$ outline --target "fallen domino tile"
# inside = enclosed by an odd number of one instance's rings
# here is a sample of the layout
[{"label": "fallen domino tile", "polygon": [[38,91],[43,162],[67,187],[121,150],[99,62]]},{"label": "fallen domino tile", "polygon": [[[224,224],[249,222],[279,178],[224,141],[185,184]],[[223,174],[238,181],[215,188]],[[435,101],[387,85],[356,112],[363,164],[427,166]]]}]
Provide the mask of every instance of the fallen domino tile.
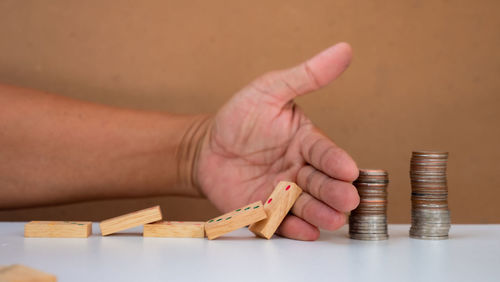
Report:
[{"label": "fallen domino tile", "polygon": [[89,236],[92,232],[92,222],[61,221],[32,221],[24,225],[24,237],[33,238],[85,238]]},{"label": "fallen domino tile", "polygon": [[0,282],[18,282],[22,281],[39,282],[53,282],[57,281],[57,277],[51,274],[46,273],[23,265],[17,265],[4,266],[0,266]]},{"label": "fallen domino tile", "polygon": [[261,201],[259,201],[235,210],[210,220],[205,223],[205,232],[208,239],[211,240],[220,237],[220,236],[256,222],[266,218],[267,216],[265,212]]},{"label": "fallen domino tile", "polygon": [[164,221],[160,222],[154,223],[144,225],[143,237],[161,237],[184,238],[201,238],[205,237],[204,222],[194,222],[172,221]]},{"label": "fallen domino tile", "polygon": [[131,228],[158,221],[162,219],[162,214],[159,206],[156,206],[149,208],[116,217],[102,221],[99,225],[103,236],[111,234]]},{"label": "fallen domino tile", "polygon": [[299,196],[302,192],[301,188],[292,182],[280,181],[264,205],[264,209],[267,215],[266,219],[260,221],[250,225],[249,230],[258,236],[268,239],[270,239],[273,235],[285,217],[288,213]]}]

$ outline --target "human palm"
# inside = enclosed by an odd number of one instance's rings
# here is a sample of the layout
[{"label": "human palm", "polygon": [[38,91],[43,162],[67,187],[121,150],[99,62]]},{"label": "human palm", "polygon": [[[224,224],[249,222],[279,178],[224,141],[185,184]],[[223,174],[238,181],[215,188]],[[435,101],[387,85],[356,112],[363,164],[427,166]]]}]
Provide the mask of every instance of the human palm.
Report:
[{"label": "human palm", "polygon": [[301,65],[282,71],[271,72],[259,78],[238,92],[216,115],[212,121],[198,156],[197,166],[195,170],[197,182],[210,201],[219,209],[225,212],[257,200],[265,200],[279,181],[286,180],[297,182],[304,191],[278,230],[278,234],[291,238],[303,240],[315,240],[319,234],[318,227],[331,230],[337,229],[345,223],[344,212],[349,211],[358,205],[359,199],[355,189],[350,183],[357,177],[358,170],[353,160],[346,153],[320,132],[294,103],[293,98],[315,90],[331,82],[344,71],[350,62],[351,52],[349,45],[340,43],[324,51]]}]

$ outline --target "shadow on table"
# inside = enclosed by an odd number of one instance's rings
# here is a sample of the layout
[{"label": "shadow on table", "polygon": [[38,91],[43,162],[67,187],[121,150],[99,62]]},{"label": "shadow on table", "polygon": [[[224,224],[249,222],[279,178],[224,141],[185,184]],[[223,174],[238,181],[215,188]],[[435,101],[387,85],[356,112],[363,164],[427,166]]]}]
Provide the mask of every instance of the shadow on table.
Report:
[{"label": "shadow on table", "polygon": [[211,240],[208,241],[240,241],[257,240],[264,240],[253,236],[222,236],[215,239]]},{"label": "shadow on table", "polygon": [[[101,237],[107,238],[114,237],[143,237],[143,234],[139,232],[129,232],[125,233],[116,233],[104,236]],[[102,235],[98,234],[97,236],[101,236]]]}]

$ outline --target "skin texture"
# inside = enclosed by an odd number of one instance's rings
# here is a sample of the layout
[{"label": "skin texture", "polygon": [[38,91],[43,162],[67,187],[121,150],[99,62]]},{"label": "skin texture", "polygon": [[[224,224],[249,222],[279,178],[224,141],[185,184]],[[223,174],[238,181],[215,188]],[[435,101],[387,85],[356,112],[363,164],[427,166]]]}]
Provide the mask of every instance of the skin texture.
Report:
[{"label": "skin texture", "polygon": [[96,199],[163,195],[206,196],[218,209],[225,212],[257,200],[265,200],[280,180],[295,181],[304,191],[278,230],[280,235],[299,240],[316,240],[320,234],[318,228],[335,230],[345,223],[345,213],[358,206],[359,198],[351,182],[356,179],[358,172],[356,165],[349,155],[318,130],[293,101],[295,97],[309,93],[330,83],[346,69],[351,59],[351,47],[345,43],[338,43],[296,67],[263,75],[239,91],[213,116],[200,115],[190,116],[122,109],[80,101],[39,91],[9,86],[0,85],[0,209],[64,203]]},{"label": "skin texture", "polygon": [[60,96],[33,90],[0,85],[0,209],[73,202],[85,200],[160,195],[177,195],[200,196],[199,191],[190,183],[191,165],[194,155],[190,144],[195,144],[196,130],[192,129],[206,117],[200,116],[187,116],[122,109],[79,101]]}]

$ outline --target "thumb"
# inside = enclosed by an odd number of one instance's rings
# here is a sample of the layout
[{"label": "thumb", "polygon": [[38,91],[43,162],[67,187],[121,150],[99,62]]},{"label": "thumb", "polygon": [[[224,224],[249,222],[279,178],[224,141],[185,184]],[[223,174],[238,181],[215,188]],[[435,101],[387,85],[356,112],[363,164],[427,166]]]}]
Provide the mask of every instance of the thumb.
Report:
[{"label": "thumb", "polygon": [[279,103],[283,105],[296,97],[318,89],[328,84],[337,78],[348,66],[352,57],[352,50],[349,44],[341,42],[321,52],[305,62],[297,66],[287,69],[268,73],[256,79],[252,84],[255,89],[272,97]]}]

